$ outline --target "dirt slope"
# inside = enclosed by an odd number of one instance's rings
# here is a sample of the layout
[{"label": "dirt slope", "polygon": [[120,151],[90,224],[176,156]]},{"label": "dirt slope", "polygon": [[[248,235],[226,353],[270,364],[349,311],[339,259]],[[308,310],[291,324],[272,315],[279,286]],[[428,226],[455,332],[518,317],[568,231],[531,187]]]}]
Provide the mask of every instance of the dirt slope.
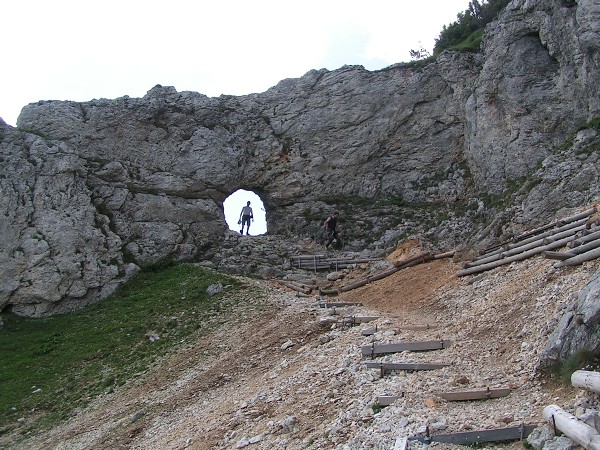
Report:
[{"label": "dirt slope", "polygon": [[[391,449],[399,436],[413,435],[427,426],[436,433],[542,422],[542,408],[550,403],[575,407],[585,394],[550,383],[535,375],[537,357],[561,313],[598,266],[597,262],[556,272],[548,260],[534,258],[475,276],[456,278],[457,265],[445,259],[404,269],[386,278],[340,296],[336,301],[361,302],[363,307],[320,308],[315,297],[302,297],[271,282],[267,300],[252,299],[217,332],[194,343],[131,383],[97,401],[93,406],[59,427],[19,445],[0,441],[7,448],[68,449],[236,449]],[[366,368],[360,347],[375,341],[379,343],[449,338],[452,347],[432,352],[406,352],[384,356],[379,361],[444,363],[450,366],[437,370],[381,375],[379,370]],[[440,391],[507,386],[513,390],[509,397],[477,402],[447,402],[434,394]],[[353,314],[378,316],[374,322],[353,327],[343,327],[334,321]],[[379,395],[403,393],[404,397],[382,410],[372,409]],[[367,267],[346,273],[341,285],[364,276]],[[362,332],[377,324],[378,333],[363,337]],[[485,448],[521,448],[520,444],[504,444]],[[431,448],[454,448],[447,444],[432,444]],[[415,330],[415,325],[430,325],[428,329]],[[266,283],[247,279],[247,283]]]}]

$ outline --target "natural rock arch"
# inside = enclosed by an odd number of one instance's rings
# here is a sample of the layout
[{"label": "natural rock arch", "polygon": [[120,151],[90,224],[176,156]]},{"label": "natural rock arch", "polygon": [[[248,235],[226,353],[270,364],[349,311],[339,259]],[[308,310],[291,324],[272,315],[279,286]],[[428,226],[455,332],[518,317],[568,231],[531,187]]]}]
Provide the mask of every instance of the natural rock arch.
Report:
[{"label": "natural rock arch", "polygon": [[238,221],[242,207],[246,205],[247,201],[250,201],[253,212],[254,220],[251,225],[250,230],[250,235],[262,235],[268,232],[268,226],[266,218],[266,211],[261,197],[255,192],[243,189],[238,189],[227,197],[223,203],[225,218],[230,230],[240,232],[240,227]]}]

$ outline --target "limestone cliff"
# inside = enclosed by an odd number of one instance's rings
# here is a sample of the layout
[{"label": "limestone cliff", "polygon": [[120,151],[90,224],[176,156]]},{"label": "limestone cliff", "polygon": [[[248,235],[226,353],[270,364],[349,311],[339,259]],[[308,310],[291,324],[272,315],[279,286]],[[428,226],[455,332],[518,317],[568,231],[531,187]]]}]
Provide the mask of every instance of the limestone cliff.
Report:
[{"label": "limestone cliff", "polygon": [[498,20],[488,26],[480,54],[446,52],[426,65],[398,64],[374,73],[353,65],[333,71],[314,70],[297,79],[287,79],[262,94],[213,98],[158,85],[141,98],[101,99],[83,103],[43,101],[24,107],[15,129],[1,123],[0,198],[3,213],[0,217],[0,310],[8,306],[19,314],[42,315],[64,311],[104,297],[135,273],[139,266],[165,259],[208,261],[220,269],[247,244],[228,231],[222,208],[223,200],[238,188],[254,190],[263,198],[270,234],[262,240],[264,258],[274,266],[295,248],[284,239],[313,235],[319,220],[334,209],[341,210],[348,250],[377,253],[394,247],[403,236],[419,232],[432,247],[457,247],[475,236],[488,240],[541,223],[598,198],[597,130],[589,123],[600,116],[600,1],[594,0],[565,1],[513,0]]}]

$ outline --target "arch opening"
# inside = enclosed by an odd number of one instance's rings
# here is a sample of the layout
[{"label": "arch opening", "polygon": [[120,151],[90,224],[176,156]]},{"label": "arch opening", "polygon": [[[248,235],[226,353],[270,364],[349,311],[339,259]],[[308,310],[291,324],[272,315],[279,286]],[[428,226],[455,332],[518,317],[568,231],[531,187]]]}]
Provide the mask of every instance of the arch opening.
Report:
[{"label": "arch opening", "polygon": [[250,223],[249,230],[244,226],[244,235],[247,230],[249,235],[253,236],[265,234],[267,230],[266,213],[263,202],[255,192],[239,189],[226,198],[223,203],[224,214],[226,222],[230,230],[240,233],[242,225],[238,223],[241,215],[242,209],[249,202],[252,209],[253,219]]}]

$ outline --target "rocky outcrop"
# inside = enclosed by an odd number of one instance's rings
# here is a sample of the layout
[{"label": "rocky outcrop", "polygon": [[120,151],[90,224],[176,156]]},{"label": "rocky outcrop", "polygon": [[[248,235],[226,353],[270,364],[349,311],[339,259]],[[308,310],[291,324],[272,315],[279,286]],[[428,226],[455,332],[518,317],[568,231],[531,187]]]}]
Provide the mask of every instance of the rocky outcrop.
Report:
[{"label": "rocky outcrop", "polygon": [[540,356],[540,364],[541,368],[547,368],[565,363],[570,358],[585,355],[597,355],[600,350],[600,331],[599,327],[600,319],[599,301],[600,297],[600,272],[598,270],[586,285],[579,293],[576,301],[572,302],[562,316],[556,328],[549,338],[546,347]]},{"label": "rocky outcrop", "polygon": [[600,109],[600,59],[598,55],[600,32],[597,23],[600,6],[596,0],[582,0],[575,2],[516,0],[507,5],[507,10],[493,26],[487,27],[484,50],[484,62],[472,94],[467,103],[466,157],[476,183],[492,193],[502,192],[506,181],[528,176],[530,172],[587,121],[598,116]]},{"label": "rocky outcrop", "polygon": [[[573,2],[514,0],[498,20],[488,26],[481,54],[446,52],[426,65],[395,65],[373,73],[359,66],[346,66],[336,71],[314,70],[297,79],[284,80],[264,93],[235,97],[209,98],[201,94],[157,86],[141,98],[100,99],[84,103],[43,101],[24,107],[15,129],[0,123],[1,149],[0,182],[3,211],[0,222],[4,238],[0,244],[0,309],[9,306],[16,312],[33,316],[54,313],[102,298],[144,265],[166,259],[204,261],[230,267],[232,234],[224,221],[223,200],[238,188],[254,190],[264,201],[271,240],[256,260],[272,261],[299,250],[289,243],[299,237],[314,237],[320,220],[334,209],[340,209],[347,250],[376,253],[392,248],[405,236],[419,232],[430,245],[442,249],[463,245],[480,230],[482,224],[508,210],[518,220],[498,223],[477,236],[486,240],[530,226],[531,219],[544,222],[577,208],[597,196],[597,175],[592,142],[583,157],[569,145],[570,152],[557,152],[582,126],[588,137],[596,131],[585,124],[600,115],[598,1]],[[580,174],[575,193],[564,194],[573,177],[564,171],[565,167]],[[552,186],[552,197],[534,188]],[[509,197],[515,184],[521,186],[517,197]],[[504,203],[489,201],[503,196]]]}]

